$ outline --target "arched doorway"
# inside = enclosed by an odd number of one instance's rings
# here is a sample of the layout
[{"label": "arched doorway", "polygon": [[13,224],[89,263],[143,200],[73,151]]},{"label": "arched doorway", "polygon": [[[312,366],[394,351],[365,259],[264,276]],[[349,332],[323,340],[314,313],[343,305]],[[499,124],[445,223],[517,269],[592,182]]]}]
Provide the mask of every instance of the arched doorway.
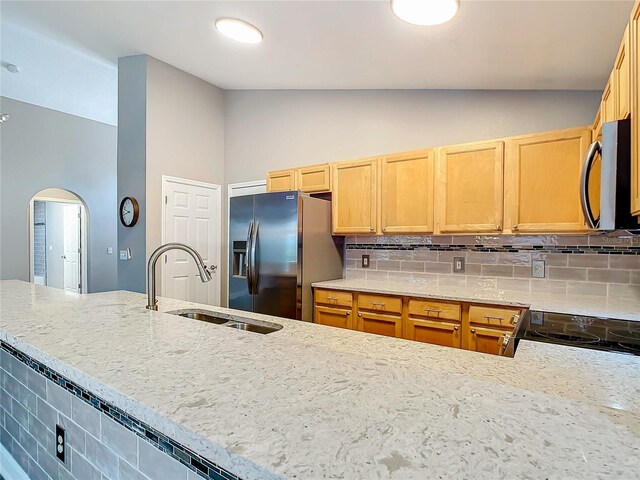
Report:
[{"label": "arched doorway", "polygon": [[69,292],[82,293],[87,291],[87,212],[83,202],[75,193],[56,188],[50,188],[41,191],[32,197],[29,207],[30,249],[30,280],[34,283],[61,289]]}]

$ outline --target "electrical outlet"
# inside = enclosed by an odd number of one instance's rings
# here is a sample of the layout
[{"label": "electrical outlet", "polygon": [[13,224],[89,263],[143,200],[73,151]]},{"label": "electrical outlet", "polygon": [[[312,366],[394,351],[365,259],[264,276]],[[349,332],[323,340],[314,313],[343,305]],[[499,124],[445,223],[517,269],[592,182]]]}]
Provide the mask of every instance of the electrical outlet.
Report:
[{"label": "electrical outlet", "polygon": [[119,259],[127,261],[131,259],[131,251],[128,247],[126,250],[120,250],[119,253]]},{"label": "electrical outlet", "polygon": [[463,257],[454,257],[453,262],[453,272],[456,273],[464,273],[465,271],[465,258]]},{"label": "electrical outlet", "polygon": [[111,255],[112,253],[113,255],[113,248],[111,247],[107,247],[107,254]]},{"label": "electrical outlet", "polygon": [[65,440],[65,431],[60,425],[56,425],[56,456],[60,461],[65,462],[65,451],[66,447]]},{"label": "electrical outlet", "polygon": [[362,255],[362,262],[361,264],[362,268],[369,268],[370,266],[370,255]]},{"label": "electrical outlet", "polygon": [[545,261],[543,260],[532,260],[532,266],[531,277],[534,278],[545,278]]}]

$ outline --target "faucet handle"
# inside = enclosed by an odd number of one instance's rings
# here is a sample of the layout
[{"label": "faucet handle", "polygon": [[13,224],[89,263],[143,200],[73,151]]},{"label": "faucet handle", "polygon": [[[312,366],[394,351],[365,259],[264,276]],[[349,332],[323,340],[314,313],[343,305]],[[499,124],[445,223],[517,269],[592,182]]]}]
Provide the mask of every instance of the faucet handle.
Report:
[{"label": "faucet handle", "polygon": [[204,267],[210,271],[210,273],[215,273],[218,267],[216,266],[218,265],[211,265],[207,267]]}]

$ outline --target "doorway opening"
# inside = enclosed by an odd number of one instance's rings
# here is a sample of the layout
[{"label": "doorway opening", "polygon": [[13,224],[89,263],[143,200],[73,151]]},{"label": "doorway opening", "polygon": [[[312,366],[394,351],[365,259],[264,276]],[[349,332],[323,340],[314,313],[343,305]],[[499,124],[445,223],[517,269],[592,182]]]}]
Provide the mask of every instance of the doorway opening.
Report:
[{"label": "doorway opening", "polygon": [[50,188],[38,192],[29,203],[30,277],[31,282],[75,293],[87,292],[87,237],[87,213],[84,203],[76,194],[62,189]]}]

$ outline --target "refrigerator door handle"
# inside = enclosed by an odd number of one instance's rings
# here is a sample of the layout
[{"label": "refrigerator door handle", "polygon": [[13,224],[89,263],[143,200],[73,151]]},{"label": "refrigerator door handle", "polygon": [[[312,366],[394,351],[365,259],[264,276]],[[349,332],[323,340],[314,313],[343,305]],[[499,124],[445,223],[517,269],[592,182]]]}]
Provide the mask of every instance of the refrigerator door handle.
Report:
[{"label": "refrigerator door handle", "polygon": [[258,282],[259,272],[258,267],[256,261],[256,250],[258,239],[259,225],[259,221],[256,221],[255,225],[252,232],[251,249],[251,278],[252,285],[250,291],[254,294],[258,294]]},{"label": "refrigerator door handle", "polygon": [[250,222],[247,233],[247,237],[245,251],[245,269],[248,292],[251,296],[252,292],[252,264],[250,260],[251,245],[253,236],[253,229],[254,225],[253,222]]},{"label": "refrigerator door handle", "polygon": [[594,141],[590,146],[586,155],[585,158],[581,174],[580,187],[580,196],[582,209],[588,226],[591,228],[599,228],[599,219],[595,218],[589,201],[589,182],[591,171],[597,155],[602,153],[602,144],[598,141]]}]

